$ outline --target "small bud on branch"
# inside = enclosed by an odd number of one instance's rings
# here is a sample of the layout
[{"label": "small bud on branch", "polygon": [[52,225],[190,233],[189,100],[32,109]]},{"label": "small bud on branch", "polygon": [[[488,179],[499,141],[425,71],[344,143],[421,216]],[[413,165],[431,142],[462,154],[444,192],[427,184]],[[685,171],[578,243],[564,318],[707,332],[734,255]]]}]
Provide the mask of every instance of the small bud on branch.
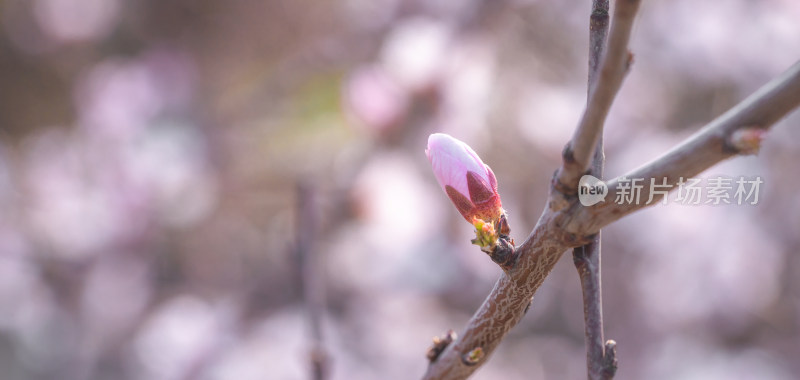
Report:
[{"label": "small bud on branch", "polygon": [[755,126],[753,127],[748,127],[737,130],[732,134],[729,140],[729,144],[740,154],[745,155],[752,155],[757,154],[760,149],[761,143],[768,132],[764,129]]},{"label": "small bud on branch", "polygon": [[472,366],[477,364],[484,358],[485,354],[482,347],[476,347],[476,348],[466,353],[462,357],[462,362],[468,366]]},{"label": "small bud on branch", "polygon": [[476,239],[472,240],[473,244],[479,245],[483,251],[492,255],[501,237],[507,237],[510,231],[497,189],[497,182],[494,174],[489,166],[483,163],[476,153],[466,144],[446,134],[436,133],[429,136],[426,154],[432,166],[435,177],[462,216],[476,228]]},{"label": "small bud on branch", "polygon": [[449,330],[443,335],[434,337],[432,346],[428,350],[426,356],[430,362],[434,362],[441,354],[447,347],[447,346],[455,340],[457,336],[453,330]]}]

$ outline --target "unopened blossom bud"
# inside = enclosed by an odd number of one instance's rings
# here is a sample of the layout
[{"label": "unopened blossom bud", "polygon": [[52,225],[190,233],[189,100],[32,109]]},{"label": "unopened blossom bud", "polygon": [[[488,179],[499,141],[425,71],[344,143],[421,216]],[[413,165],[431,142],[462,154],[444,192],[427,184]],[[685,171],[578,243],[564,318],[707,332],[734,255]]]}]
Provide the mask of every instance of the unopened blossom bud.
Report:
[{"label": "unopened blossom bud", "polygon": [[482,234],[488,233],[497,236],[497,232],[508,235],[508,227],[506,223],[500,197],[497,191],[497,182],[493,172],[468,145],[446,134],[436,133],[429,136],[426,154],[432,166],[436,179],[463,217],[477,228],[479,241],[487,243],[486,237],[481,238]]}]

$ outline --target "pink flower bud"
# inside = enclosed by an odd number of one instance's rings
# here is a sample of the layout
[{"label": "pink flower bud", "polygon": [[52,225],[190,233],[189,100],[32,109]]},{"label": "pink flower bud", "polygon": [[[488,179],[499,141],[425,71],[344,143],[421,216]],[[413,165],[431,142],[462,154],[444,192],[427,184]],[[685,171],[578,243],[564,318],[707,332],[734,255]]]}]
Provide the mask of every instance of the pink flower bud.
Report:
[{"label": "pink flower bud", "polygon": [[498,195],[496,178],[489,166],[485,165],[474,151],[466,144],[446,134],[436,133],[429,136],[426,154],[432,166],[435,177],[458,210],[465,219],[472,224],[475,218],[492,223],[499,222],[503,213],[500,196]]}]

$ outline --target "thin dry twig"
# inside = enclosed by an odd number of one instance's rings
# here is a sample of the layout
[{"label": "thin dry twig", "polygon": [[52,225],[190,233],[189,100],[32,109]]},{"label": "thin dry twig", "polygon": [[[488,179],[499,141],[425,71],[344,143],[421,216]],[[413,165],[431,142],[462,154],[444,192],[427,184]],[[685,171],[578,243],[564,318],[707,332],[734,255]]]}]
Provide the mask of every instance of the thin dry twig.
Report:
[{"label": "thin dry twig", "polygon": [[610,356],[616,353],[607,352],[604,342],[604,332],[602,312],[601,262],[600,235],[599,232],[592,243],[573,249],[573,260],[580,277],[583,298],[587,368],[588,379],[612,379],[616,372],[616,358]]},{"label": "thin dry twig", "polygon": [[562,167],[559,171],[556,179],[557,189],[566,194],[576,194],[579,178],[586,173],[601,135],[606,117],[632,61],[632,56],[628,50],[628,44],[635,17],[641,0],[620,0],[615,2],[614,11],[607,47],[603,53],[595,86],[589,86],[589,96],[586,108],[571,140],[564,150]]},{"label": "thin dry twig", "polygon": [[[573,262],[578,272],[581,286],[583,300],[587,373],[589,380],[602,379],[612,379],[616,371],[616,359],[605,360],[612,352],[606,352],[602,312],[601,257],[601,234],[599,231],[590,244],[573,249]],[[604,50],[608,32],[609,14],[609,0],[593,0],[589,26],[590,47],[589,58],[588,88],[590,93],[596,81],[599,60]],[[602,178],[604,165],[603,140],[601,135],[595,148],[594,155],[589,173],[598,178]]]}]

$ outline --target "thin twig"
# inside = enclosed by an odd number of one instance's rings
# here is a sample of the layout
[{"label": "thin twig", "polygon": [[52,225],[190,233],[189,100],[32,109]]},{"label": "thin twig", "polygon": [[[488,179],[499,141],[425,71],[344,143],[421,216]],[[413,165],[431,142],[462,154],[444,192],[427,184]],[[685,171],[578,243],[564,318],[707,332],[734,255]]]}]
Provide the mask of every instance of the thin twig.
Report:
[{"label": "thin twig", "polygon": [[[587,373],[589,380],[602,379],[612,379],[615,373],[616,366],[612,367],[606,365],[605,357],[604,332],[602,312],[601,259],[601,234],[599,231],[589,244],[573,249],[573,261],[579,275],[583,300]],[[599,59],[603,53],[607,35],[609,18],[608,14],[609,8],[608,0],[593,0],[589,29],[590,44],[589,59],[588,92],[590,93],[596,81]],[[602,179],[604,165],[603,146],[603,140],[601,134],[595,147],[590,174]]]},{"label": "thin twig", "polygon": [[586,108],[571,140],[565,148],[563,156],[563,164],[557,175],[556,184],[559,191],[566,194],[576,194],[579,178],[586,173],[601,135],[607,114],[619,89],[632,60],[632,56],[628,51],[628,44],[635,17],[641,0],[620,0],[615,2],[613,18],[607,46],[603,54],[595,86],[590,86],[588,99]]},{"label": "thin twig", "polygon": [[[604,342],[604,331],[602,313],[601,260],[600,232],[595,237],[592,243],[573,249],[573,261],[579,274],[583,299],[587,369],[588,378],[592,380],[597,379],[612,379],[616,371],[616,360],[607,360],[608,354]],[[613,367],[609,364],[613,362]]]},{"label": "thin twig", "polygon": [[317,215],[313,188],[309,183],[301,182],[297,188],[298,203],[297,208],[298,212],[297,223],[297,253],[300,259],[301,273],[301,278],[306,309],[307,321],[310,332],[310,345],[309,358],[312,380],[323,380],[327,378],[328,356],[324,346],[321,322],[324,307],[323,274],[320,267],[319,258],[313,245],[317,230]]},{"label": "thin twig", "polygon": [[589,27],[590,35],[589,33],[590,41],[589,48],[587,102],[589,96],[597,81],[597,75],[599,71],[599,66],[605,47],[608,35],[609,21],[609,0],[593,0]]},{"label": "thin twig", "polygon": [[[601,202],[599,207],[582,207],[575,198],[558,198],[560,193],[551,187],[550,200],[531,235],[517,249],[519,259],[514,268],[503,274],[483,303],[470,320],[459,338],[447,347],[438,358],[430,363],[424,379],[464,379],[485,363],[510,329],[517,324],[526,311],[532,297],[561,256],[567,249],[586,244],[600,228],[644,206],[610,206]],[[660,178],[666,176],[674,182],[674,178],[692,176],[724,159],[743,152],[737,149],[738,144],[731,140],[737,130],[756,127],[765,130],[800,104],[800,62],[728,112],[715,120],[693,137],[657,160],[628,174],[629,177]],[[607,342],[606,362],[614,362],[614,342]],[[611,183],[610,190],[617,184]]]}]

